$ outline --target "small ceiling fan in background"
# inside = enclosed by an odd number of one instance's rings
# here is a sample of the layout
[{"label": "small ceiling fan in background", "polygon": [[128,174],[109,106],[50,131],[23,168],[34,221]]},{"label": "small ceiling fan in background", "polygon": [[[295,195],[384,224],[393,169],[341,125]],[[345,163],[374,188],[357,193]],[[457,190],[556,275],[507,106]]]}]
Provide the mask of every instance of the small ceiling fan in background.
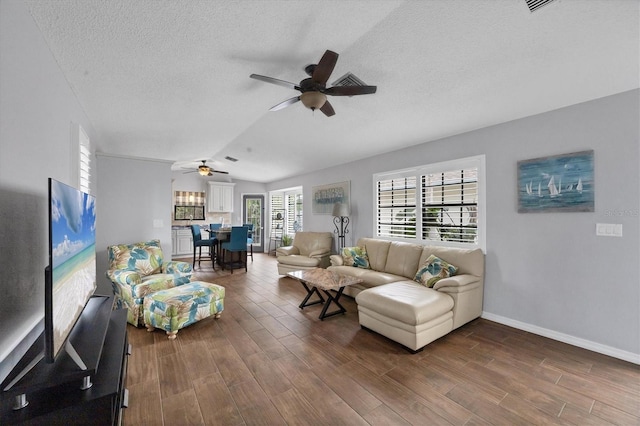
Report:
[{"label": "small ceiling fan in background", "polygon": [[198,166],[196,170],[186,169],[190,171],[184,172],[184,174],[185,174],[198,172],[200,175],[205,176],[212,176],[214,172],[215,173],[224,174],[228,174],[228,172],[224,171],[216,170],[207,165],[206,164],[206,160],[201,160],[202,164]]},{"label": "small ceiling fan in background", "polygon": [[290,82],[270,77],[255,74],[251,74],[250,78],[294,89],[300,91],[301,95],[290,98],[272,107],[269,111],[277,111],[297,102],[300,101],[308,108],[312,110],[318,109],[323,112],[326,116],[333,116],[335,112],[332,106],[327,100],[326,95],[339,96],[352,96],[357,95],[372,94],[376,92],[377,86],[335,86],[327,88],[326,84],[336,64],[339,55],[333,51],[327,50],[317,64],[311,64],[304,67],[305,71],[310,77],[302,80],[298,85]]}]

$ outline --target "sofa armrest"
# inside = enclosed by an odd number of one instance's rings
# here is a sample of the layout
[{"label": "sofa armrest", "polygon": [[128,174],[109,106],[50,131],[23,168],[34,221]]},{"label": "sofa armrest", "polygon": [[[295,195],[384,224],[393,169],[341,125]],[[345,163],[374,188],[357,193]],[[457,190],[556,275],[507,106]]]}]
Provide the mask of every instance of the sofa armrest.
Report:
[{"label": "sofa armrest", "polygon": [[282,256],[295,255],[299,254],[299,250],[297,247],[293,246],[281,246],[276,249],[276,255],[277,257]]},{"label": "sofa armrest", "polygon": [[448,293],[459,293],[468,291],[480,286],[481,278],[470,274],[463,274],[441,279],[432,287],[436,290]]},{"label": "sofa armrest", "polygon": [[343,259],[341,255],[331,255],[330,258],[331,266],[341,266],[344,264]]},{"label": "sofa armrest", "polygon": [[169,289],[177,286],[175,279],[167,279],[163,277],[163,278],[152,279],[136,285],[132,287],[132,294],[135,299],[141,299],[140,304],[142,301],[146,295],[154,293],[158,291]]},{"label": "sofa armrest", "polygon": [[138,272],[127,270],[121,270],[117,269],[107,271],[107,277],[114,283],[125,286],[130,286],[138,284],[142,282],[140,274]]}]

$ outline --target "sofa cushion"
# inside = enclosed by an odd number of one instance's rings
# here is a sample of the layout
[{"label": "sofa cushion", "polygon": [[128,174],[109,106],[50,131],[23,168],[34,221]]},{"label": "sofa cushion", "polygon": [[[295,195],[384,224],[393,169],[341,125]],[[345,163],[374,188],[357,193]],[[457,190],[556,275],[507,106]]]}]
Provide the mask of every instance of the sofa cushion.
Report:
[{"label": "sofa cushion", "polygon": [[368,238],[360,238],[357,245],[365,248],[369,260],[370,268],[379,271],[384,271],[387,260],[388,251],[390,245],[390,241]]},{"label": "sofa cushion", "polygon": [[455,275],[458,269],[456,266],[450,264],[434,255],[430,255],[422,266],[417,272],[414,278],[415,281],[423,285],[432,288],[437,281]]},{"label": "sofa cushion", "polygon": [[429,246],[425,246],[418,265],[423,265],[430,255],[434,255],[459,268],[457,272],[458,275],[465,274],[470,274],[479,277],[484,277],[484,255],[481,249],[466,249],[449,247]]},{"label": "sofa cushion", "polygon": [[406,278],[402,276],[391,274],[384,272],[378,272],[370,270],[365,270],[365,272],[359,277],[367,283],[371,285],[381,285],[403,280],[406,280]]},{"label": "sofa cushion", "polygon": [[299,254],[305,256],[309,256],[315,253],[327,253],[327,263],[333,242],[333,234],[329,232],[296,232],[292,245],[299,250]]},{"label": "sofa cushion", "polygon": [[311,267],[315,267],[319,265],[321,259],[300,255],[291,255],[287,256],[282,256],[278,257],[278,263],[294,266]]},{"label": "sofa cushion", "polygon": [[356,303],[387,317],[394,319],[406,324],[416,325],[425,323],[441,316],[452,310],[454,305],[453,298],[446,294],[425,287],[411,281],[399,281],[392,283],[370,288],[359,293],[356,297]]},{"label": "sofa cushion", "polygon": [[108,247],[109,270],[121,269],[139,272],[142,275],[149,275],[158,273],[162,271],[163,261],[163,254],[160,245],[160,240],[153,240],[131,244],[112,245]]},{"label": "sofa cushion", "polygon": [[420,257],[423,251],[423,246],[416,244],[404,242],[397,242],[393,241],[390,245],[387,259],[385,267],[383,271],[393,274],[402,276],[409,279],[413,279],[417,270],[418,270]]},{"label": "sofa cushion", "polygon": [[367,253],[365,247],[346,247],[342,249],[343,264],[346,266],[351,266],[366,269],[370,269]]},{"label": "sofa cushion", "polygon": [[340,266],[331,266],[327,269],[343,275],[359,278],[363,280],[364,287],[368,287],[381,285],[403,280],[407,279],[404,277],[383,272],[375,271],[371,269],[356,268],[342,265]]}]

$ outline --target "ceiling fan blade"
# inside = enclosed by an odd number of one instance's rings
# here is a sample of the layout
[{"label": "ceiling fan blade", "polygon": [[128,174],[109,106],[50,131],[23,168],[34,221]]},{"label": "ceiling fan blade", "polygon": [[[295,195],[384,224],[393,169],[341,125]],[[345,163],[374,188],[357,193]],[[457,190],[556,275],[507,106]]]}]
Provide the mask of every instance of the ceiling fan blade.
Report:
[{"label": "ceiling fan blade", "polygon": [[358,95],[371,94],[376,93],[377,86],[333,86],[323,91],[326,95],[341,96],[351,96]]},{"label": "ceiling fan blade", "polygon": [[229,174],[229,172],[225,171],[215,170],[211,169],[208,175],[208,176],[212,176],[214,172],[215,173],[224,174]]},{"label": "ceiling fan blade", "polygon": [[284,108],[299,101],[301,97],[297,96],[288,99],[270,108],[270,111],[276,111]]},{"label": "ceiling fan blade", "polygon": [[299,90],[299,88],[296,84],[286,81],[266,76],[264,76],[256,74],[251,74],[250,77],[251,78],[259,80],[265,82],[278,85],[296,90]]},{"label": "ceiling fan blade", "polygon": [[328,117],[335,115],[335,112],[333,108],[329,102],[327,101],[326,100],[324,104],[322,107],[318,108]]},{"label": "ceiling fan blade", "polygon": [[327,50],[324,54],[315,68],[313,73],[312,80],[317,83],[325,84],[329,78],[336,64],[339,55],[333,51]]}]

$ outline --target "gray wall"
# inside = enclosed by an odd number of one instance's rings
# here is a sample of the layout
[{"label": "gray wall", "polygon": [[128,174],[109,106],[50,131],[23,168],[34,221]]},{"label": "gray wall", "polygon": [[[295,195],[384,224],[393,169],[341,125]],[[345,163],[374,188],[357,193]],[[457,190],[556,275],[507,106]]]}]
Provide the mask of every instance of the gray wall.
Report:
[{"label": "gray wall", "polygon": [[[0,251],[0,268],[3,272],[0,284],[0,310],[2,317],[0,324],[0,381],[4,378],[28,346],[41,333],[44,302],[44,268],[48,264],[47,181],[50,177],[75,187],[76,163],[72,160],[71,123],[81,124],[91,139],[94,133],[92,126],[74,96],[23,2],[11,0],[0,0]],[[24,346],[14,346],[24,338]]]},{"label": "gray wall", "polygon": [[[640,212],[639,142],[640,90],[628,92],[436,141],[337,167],[268,184],[268,190],[275,190],[302,184],[304,189],[305,230],[334,230],[330,215],[311,215],[311,186],[347,180],[351,181],[352,221],[346,244],[353,244],[360,237],[373,235],[373,173],[482,154],[486,155],[487,206],[486,277],[484,317],[591,349],[640,363],[640,279],[639,274]],[[594,149],[596,190],[595,213],[552,213],[518,214],[515,184],[518,160],[578,151]],[[599,237],[595,235],[596,223],[619,223],[623,225],[623,238]]]},{"label": "gray wall", "polygon": [[97,263],[96,268],[98,288],[97,292],[103,294],[112,294],[111,284],[105,275],[108,266],[107,245],[130,243],[159,239],[166,259],[170,261],[172,252],[171,229],[171,213],[172,205],[171,182],[171,162],[110,156],[102,154],[97,154],[97,198],[96,249]]}]

